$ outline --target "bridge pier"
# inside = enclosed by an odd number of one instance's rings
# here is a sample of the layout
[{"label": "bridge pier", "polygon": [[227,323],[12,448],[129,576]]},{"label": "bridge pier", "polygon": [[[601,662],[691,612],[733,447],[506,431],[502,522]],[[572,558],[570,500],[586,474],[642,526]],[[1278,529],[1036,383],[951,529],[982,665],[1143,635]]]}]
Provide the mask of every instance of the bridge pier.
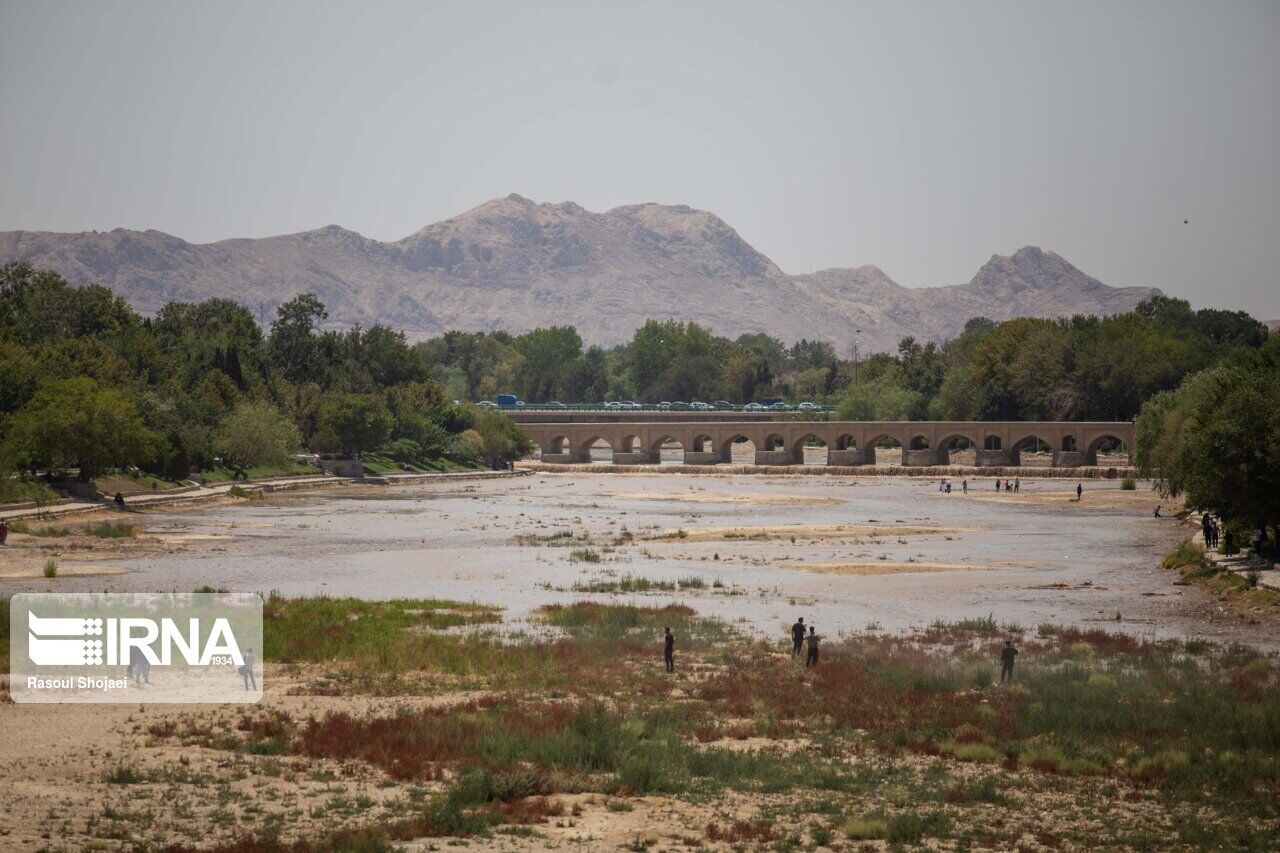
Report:
[{"label": "bridge pier", "polygon": [[624,465],[632,465],[655,464],[660,462],[659,454],[654,452],[642,451],[636,451],[634,452],[614,452],[612,460],[613,464]]},{"label": "bridge pier", "polygon": [[902,449],[902,467],[931,467],[948,465],[950,461],[948,451],[943,448],[935,449],[930,448],[926,449]]},{"label": "bridge pier", "polygon": [[756,450],[755,455],[754,464],[758,466],[784,466],[792,464],[789,451],[784,450],[772,450],[766,451]]},{"label": "bridge pier", "polygon": [[717,464],[723,460],[720,451],[684,451],[683,464],[692,465],[710,465]]},{"label": "bridge pier", "polygon": [[1085,466],[1087,464],[1096,464],[1096,455],[1093,463],[1088,463],[1085,452],[1073,451],[1067,451],[1057,450],[1052,453],[1051,467],[1060,468],[1072,468]]},{"label": "bridge pier", "polygon": [[988,450],[980,449],[975,452],[975,467],[1016,467],[1020,462],[1020,454],[1009,450]]},{"label": "bridge pier", "polygon": [[874,449],[870,449],[871,457],[870,462],[866,461],[866,451],[855,449],[846,450],[828,450],[827,466],[858,466],[870,464],[874,464]]},{"label": "bridge pier", "polygon": [[573,464],[589,462],[589,456],[585,458],[581,454],[571,453],[565,453],[551,454],[545,453],[541,456],[543,462],[554,464]]}]

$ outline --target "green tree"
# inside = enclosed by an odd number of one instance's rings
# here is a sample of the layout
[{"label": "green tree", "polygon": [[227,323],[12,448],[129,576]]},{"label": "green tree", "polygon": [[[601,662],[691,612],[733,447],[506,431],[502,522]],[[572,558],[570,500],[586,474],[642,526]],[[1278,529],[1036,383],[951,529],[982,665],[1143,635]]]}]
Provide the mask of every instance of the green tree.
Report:
[{"label": "green tree", "polygon": [[851,385],[837,409],[837,420],[878,421],[911,420],[923,417],[926,401],[923,395],[903,386],[893,375],[883,375],[873,380]]},{"label": "green tree", "polygon": [[547,402],[564,395],[570,370],[582,354],[582,340],[575,328],[558,326],[547,328],[540,328],[516,337],[511,345],[522,358],[517,375],[516,393],[526,400],[533,402]]},{"label": "green tree", "polygon": [[387,441],[394,425],[393,417],[382,399],[376,395],[331,392],[323,399],[319,414],[319,429],[333,436],[345,454],[356,456],[365,451],[379,447]]},{"label": "green tree", "polygon": [[491,468],[498,469],[505,467],[512,461],[525,457],[532,451],[533,445],[521,428],[503,413],[492,410],[476,410],[474,414],[474,421],[472,429],[478,435],[479,443],[477,450],[481,457]]},{"label": "green tree", "polygon": [[78,468],[80,479],[88,481],[109,469],[144,464],[158,449],[160,437],[145,425],[135,405],[118,390],[102,387],[94,378],[79,377],[51,383],[41,388],[12,418],[4,443],[4,457],[23,467],[48,467],[60,470]]},{"label": "green tree", "polygon": [[221,456],[225,464],[242,477],[250,467],[281,466],[287,463],[300,448],[301,438],[296,425],[272,404],[265,402],[247,402],[239,405],[225,417],[213,436],[214,448]]},{"label": "green tree", "polygon": [[269,351],[272,363],[283,376],[293,382],[301,382],[313,378],[317,368],[317,343],[315,333],[319,322],[328,317],[324,304],[314,295],[307,292],[277,307],[277,318],[272,325],[269,341]]},{"label": "green tree", "polygon": [[1267,352],[1256,354],[1243,364],[1221,365],[1189,377],[1178,389],[1155,395],[1144,404],[1135,424],[1135,462],[1144,474],[1154,478],[1161,493],[1172,496],[1184,495],[1189,505],[1209,510],[1227,520],[1254,526],[1270,525],[1280,538],[1280,408],[1275,404],[1280,397],[1280,343],[1269,343]]}]

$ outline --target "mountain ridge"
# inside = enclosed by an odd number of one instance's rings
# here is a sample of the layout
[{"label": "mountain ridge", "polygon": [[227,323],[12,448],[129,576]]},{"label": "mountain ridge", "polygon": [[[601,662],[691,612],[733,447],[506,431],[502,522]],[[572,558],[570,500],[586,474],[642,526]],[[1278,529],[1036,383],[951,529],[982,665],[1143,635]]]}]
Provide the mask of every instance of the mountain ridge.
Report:
[{"label": "mountain ridge", "polygon": [[891,350],[903,336],[939,340],[956,335],[970,317],[1057,316],[1078,313],[1107,314],[1128,310],[1158,289],[1113,288],[1087,275],[1054,252],[1027,245],[1008,255],[993,254],[966,284],[905,288],[874,265],[831,268],[789,276],[715,214],[684,205],[630,204],[597,214],[573,202],[539,203],[513,193],[426,226],[396,241],[377,241],[335,224],[290,234],[193,243],[158,229],[72,232],[0,231],[0,262],[23,260],[57,271],[74,283],[100,282],[125,297],[142,313],[152,314],[166,302],[226,297],[266,312],[300,292],[314,292],[328,305],[332,325],[385,323],[418,338],[451,330],[520,332],[540,325],[575,325],[589,343],[617,344],[648,318],[694,320],[725,336],[764,331],[788,341],[821,337],[844,349],[857,335],[866,351]]}]

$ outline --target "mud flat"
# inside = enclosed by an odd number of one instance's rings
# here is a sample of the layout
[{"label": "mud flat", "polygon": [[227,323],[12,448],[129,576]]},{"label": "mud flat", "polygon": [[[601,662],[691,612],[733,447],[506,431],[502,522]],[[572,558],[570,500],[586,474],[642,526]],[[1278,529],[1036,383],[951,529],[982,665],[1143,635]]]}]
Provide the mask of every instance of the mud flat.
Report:
[{"label": "mud flat", "polygon": [[[128,514],[142,528],[133,542],[78,540],[57,559],[123,574],[32,576],[58,542],[12,539],[0,558],[0,594],[51,589],[189,590],[206,585],[230,590],[386,598],[416,596],[483,602],[504,608],[510,626],[541,605],[583,599],[656,605],[679,601],[774,637],[799,614],[831,633],[862,630],[870,623],[895,631],[943,620],[985,617],[1031,626],[1049,622],[1176,637],[1203,637],[1279,646],[1273,624],[1245,625],[1200,589],[1173,585],[1177,575],[1159,568],[1160,561],[1190,530],[1176,519],[1151,517],[1159,498],[1145,485],[1126,493],[1117,481],[1085,481],[1084,501],[1074,501],[1075,481],[1023,479],[1019,493],[995,492],[990,480],[971,479],[969,494],[939,492],[937,478],[726,476],[672,479],[665,472],[619,478],[579,469],[571,475],[539,474],[514,480],[439,483],[278,493],[260,500]],[[652,581],[643,593],[582,593],[572,589],[626,576]]]}]

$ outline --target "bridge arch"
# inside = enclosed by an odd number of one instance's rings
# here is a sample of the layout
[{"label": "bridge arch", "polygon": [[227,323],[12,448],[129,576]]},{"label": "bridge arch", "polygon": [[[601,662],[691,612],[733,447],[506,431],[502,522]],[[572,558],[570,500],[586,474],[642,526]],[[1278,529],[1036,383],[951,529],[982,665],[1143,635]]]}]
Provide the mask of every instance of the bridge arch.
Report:
[{"label": "bridge arch", "polygon": [[833,449],[840,450],[854,450],[858,449],[857,437],[849,433],[840,433],[835,440]]},{"label": "bridge arch", "polygon": [[952,454],[958,452],[969,453],[977,450],[979,446],[978,435],[965,431],[960,431],[947,434],[937,442],[936,450],[939,454],[939,462],[944,462],[948,464],[960,464],[952,461]]},{"label": "bridge arch", "polygon": [[1010,464],[1017,465],[1023,464],[1022,455],[1025,452],[1037,453],[1053,450],[1052,442],[1043,434],[1037,432],[1025,433],[1009,443]]},{"label": "bridge arch", "polygon": [[754,464],[755,454],[758,448],[753,440],[744,433],[734,433],[722,441],[720,448],[722,459],[729,462],[735,462],[739,464]]},{"label": "bridge arch", "polygon": [[777,432],[768,432],[765,436],[762,447],[757,450],[768,451],[772,451],[781,450],[786,448],[786,443],[783,435]]},{"label": "bridge arch", "polygon": [[711,435],[706,433],[700,433],[695,435],[692,444],[691,450],[696,453],[707,453],[715,451],[715,444]]},{"label": "bridge arch", "polygon": [[[905,449],[899,436],[889,432],[882,432],[873,435],[866,440],[863,449],[864,457],[868,464],[893,464],[893,458],[896,454],[900,460],[902,453]],[[880,459],[882,451],[890,451],[888,458]]]},{"label": "bridge arch", "polygon": [[542,448],[543,454],[558,454],[563,455],[571,452],[571,443],[569,437],[564,434],[558,434],[550,439]]},{"label": "bridge arch", "polygon": [[578,455],[581,460],[586,462],[605,461],[611,461],[615,449],[610,441],[600,434],[595,434],[580,443],[578,449]]},{"label": "bridge arch", "polygon": [[643,452],[643,443],[639,435],[632,433],[628,433],[623,436],[615,452],[630,453],[636,453]]},{"label": "bridge arch", "polygon": [[984,450],[1002,450],[1002,440],[1000,435],[996,434],[987,434],[982,443]]},{"label": "bridge arch", "polygon": [[819,446],[823,448],[821,455],[821,461],[813,463],[826,465],[829,454],[830,448],[825,437],[816,432],[808,432],[793,441],[790,450],[790,458],[793,463],[799,465],[806,465],[806,447]]},{"label": "bridge arch", "polygon": [[1085,452],[1086,460],[1085,465],[1097,465],[1099,453],[1130,456],[1133,451],[1121,437],[1109,432],[1105,432],[1092,437]]}]

